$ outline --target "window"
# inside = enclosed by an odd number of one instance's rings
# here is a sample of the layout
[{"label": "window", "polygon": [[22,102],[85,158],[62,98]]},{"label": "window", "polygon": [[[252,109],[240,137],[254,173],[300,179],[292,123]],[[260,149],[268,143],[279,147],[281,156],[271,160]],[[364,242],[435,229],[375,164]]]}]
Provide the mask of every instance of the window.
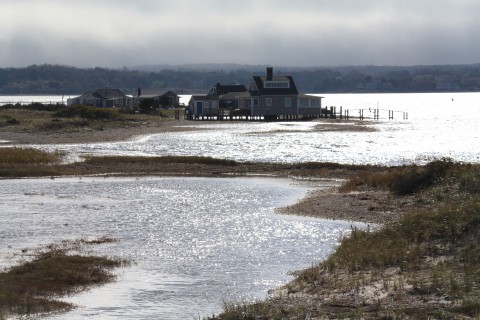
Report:
[{"label": "window", "polygon": [[307,99],[299,99],[299,105],[302,109],[303,108],[309,107],[309,100]]},{"label": "window", "polygon": [[285,102],[284,100],[285,106],[286,108],[290,108],[291,106],[291,98],[285,98]]},{"label": "window", "polygon": [[249,107],[253,106],[258,107],[259,105],[259,99],[257,98],[253,98],[245,100],[247,101],[247,107]]},{"label": "window", "polygon": [[297,101],[299,101],[299,105],[301,108],[305,108],[309,107],[311,108],[316,107],[320,107],[320,99],[312,98],[301,98]]},{"label": "window", "polygon": [[265,81],[264,83],[264,87],[267,88],[288,88],[290,87],[290,83],[287,81]]},{"label": "window", "polygon": [[266,98],[265,104],[267,105],[265,106],[272,106],[272,98]]}]

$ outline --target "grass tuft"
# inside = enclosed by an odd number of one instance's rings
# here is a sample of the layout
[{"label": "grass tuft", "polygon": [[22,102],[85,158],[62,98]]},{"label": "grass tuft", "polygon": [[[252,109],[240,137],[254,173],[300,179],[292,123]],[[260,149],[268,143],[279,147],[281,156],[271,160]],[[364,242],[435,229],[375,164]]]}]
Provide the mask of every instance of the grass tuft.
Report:
[{"label": "grass tuft", "polygon": [[17,165],[21,164],[36,165],[55,164],[60,162],[64,154],[60,152],[51,153],[31,148],[14,148],[0,148],[0,166],[11,165]]},{"label": "grass tuft", "polygon": [[[33,260],[11,268],[6,271],[0,273],[0,317],[20,316],[22,317],[57,311],[67,311],[73,308],[73,305],[54,299],[59,296],[78,292],[99,285],[115,280],[115,276],[109,271],[114,268],[128,263],[124,260],[93,256],[85,256],[77,254],[68,254],[73,250],[77,250],[79,245],[82,241],[73,242],[65,242],[60,245],[49,245],[43,250],[37,251]],[[104,243],[108,239],[98,239],[98,243]]]},{"label": "grass tuft", "polygon": [[131,156],[94,156],[92,157],[87,157],[85,162],[89,164],[95,164],[99,165],[104,164],[119,163],[142,164],[156,163],[157,164],[179,163],[186,164],[202,164],[207,165],[230,166],[235,166],[239,163],[233,160],[219,159],[210,157],[192,156],[167,156],[153,157]]}]

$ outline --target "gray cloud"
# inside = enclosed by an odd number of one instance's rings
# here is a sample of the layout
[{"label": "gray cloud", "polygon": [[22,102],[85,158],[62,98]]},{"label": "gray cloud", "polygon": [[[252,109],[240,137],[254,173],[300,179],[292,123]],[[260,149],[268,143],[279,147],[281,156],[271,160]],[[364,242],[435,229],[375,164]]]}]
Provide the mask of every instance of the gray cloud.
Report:
[{"label": "gray cloud", "polygon": [[479,63],[480,47],[475,38],[480,26],[476,15],[480,10],[480,2],[475,0],[362,0],[317,0],[246,0],[242,1],[222,0],[105,0],[101,1],[87,0],[0,0],[0,67],[48,63],[91,67],[96,66],[117,67],[147,64],[171,64],[217,62],[310,66],[353,64],[395,65]]}]

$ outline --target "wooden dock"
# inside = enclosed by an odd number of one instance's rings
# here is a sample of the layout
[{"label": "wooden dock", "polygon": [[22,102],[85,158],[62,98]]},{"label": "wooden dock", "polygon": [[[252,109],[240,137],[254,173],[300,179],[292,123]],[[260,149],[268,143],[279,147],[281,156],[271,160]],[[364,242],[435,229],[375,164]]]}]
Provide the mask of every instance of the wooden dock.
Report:
[{"label": "wooden dock", "polygon": [[[224,110],[218,114],[211,114],[199,115],[185,114],[185,119],[195,121],[275,121],[298,121],[324,118],[325,119],[356,120],[367,120],[365,119],[375,120],[386,119],[391,120],[400,114],[403,120],[408,119],[408,112],[403,111],[374,108],[345,109],[341,106],[339,107],[332,106],[323,108],[321,113],[309,115],[310,114],[292,115],[270,115],[254,116],[246,114],[231,114]],[[388,117],[386,115],[388,111]]]}]

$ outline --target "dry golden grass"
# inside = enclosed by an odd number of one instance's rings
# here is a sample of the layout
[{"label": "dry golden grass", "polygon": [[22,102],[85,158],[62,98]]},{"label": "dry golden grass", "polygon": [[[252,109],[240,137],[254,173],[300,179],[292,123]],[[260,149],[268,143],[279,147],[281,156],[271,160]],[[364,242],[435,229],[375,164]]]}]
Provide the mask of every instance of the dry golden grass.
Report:
[{"label": "dry golden grass", "polygon": [[90,131],[104,130],[109,128],[126,127],[133,127],[138,126],[145,122],[151,121],[155,122],[173,120],[175,110],[162,110],[161,117],[157,114],[146,114],[124,113],[116,109],[99,108],[89,107],[71,107],[67,108],[54,105],[49,105],[33,104],[35,105],[17,106],[0,106],[0,130],[7,130],[13,132],[49,132],[72,133]]},{"label": "dry golden grass", "polygon": [[288,293],[305,298],[288,298],[272,299],[247,306],[228,304],[224,313],[211,319],[303,319],[310,317],[380,319],[480,319],[480,165],[460,164],[443,159],[424,166],[414,166],[390,169],[384,174],[364,175],[354,178],[348,185],[347,190],[354,190],[365,186],[391,190],[400,196],[414,192],[417,202],[429,205],[422,210],[414,211],[374,231],[353,229],[351,235],[343,239],[334,254],[322,263],[297,273],[296,279],[285,287]]},{"label": "dry golden grass", "polygon": [[0,166],[15,165],[42,165],[55,164],[60,162],[64,154],[59,152],[51,153],[32,148],[19,148],[15,147],[13,148],[0,148]]},{"label": "dry golden grass", "polygon": [[124,260],[93,256],[86,256],[78,254],[70,254],[71,251],[76,251],[82,246],[89,244],[96,244],[114,241],[110,238],[102,238],[95,240],[82,240],[70,242],[64,242],[58,245],[50,245],[38,250],[32,251],[34,259],[0,273],[0,319],[14,317],[27,317],[44,313],[63,311],[67,311],[75,307],[70,304],[56,300],[60,296],[88,289],[93,286],[100,285],[114,280],[115,276],[111,273],[111,269],[127,264]]}]

